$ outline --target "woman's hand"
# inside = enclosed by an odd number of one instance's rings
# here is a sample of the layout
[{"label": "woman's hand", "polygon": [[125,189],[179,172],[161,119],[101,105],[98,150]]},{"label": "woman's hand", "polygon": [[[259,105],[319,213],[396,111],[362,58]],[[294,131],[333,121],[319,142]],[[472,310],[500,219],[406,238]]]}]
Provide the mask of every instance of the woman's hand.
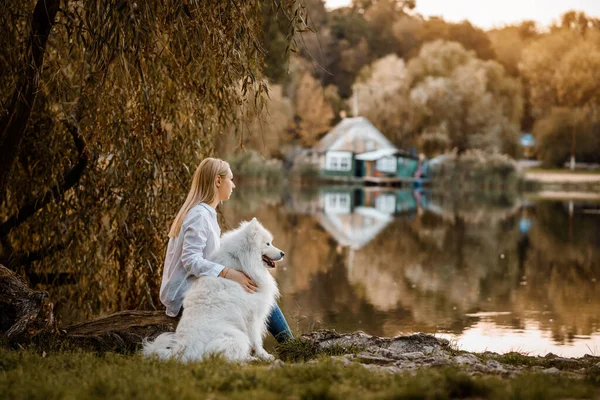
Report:
[{"label": "woman's hand", "polygon": [[245,273],[226,267],[219,275],[219,276],[236,282],[240,284],[247,292],[251,294],[256,292],[257,286],[255,282],[248,277]]}]

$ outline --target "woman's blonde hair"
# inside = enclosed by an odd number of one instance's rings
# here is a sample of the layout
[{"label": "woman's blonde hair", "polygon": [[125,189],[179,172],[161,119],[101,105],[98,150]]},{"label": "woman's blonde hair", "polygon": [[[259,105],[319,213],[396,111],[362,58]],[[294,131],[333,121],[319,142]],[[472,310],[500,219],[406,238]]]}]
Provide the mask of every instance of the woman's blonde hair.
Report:
[{"label": "woman's blonde hair", "polygon": [[211,204],[217,195],[217,191],[215,183],[216,177],[219,176],[226,178],[230,170],[229,164],[221,159],[213,158],[206,158],[199,165],[194,174],[190,191],[183,205],[179,211],[172,224],[169,233],[169,237],[177,237],[181,229],[184,220],[189,210],[195,206],[203,202]]}]

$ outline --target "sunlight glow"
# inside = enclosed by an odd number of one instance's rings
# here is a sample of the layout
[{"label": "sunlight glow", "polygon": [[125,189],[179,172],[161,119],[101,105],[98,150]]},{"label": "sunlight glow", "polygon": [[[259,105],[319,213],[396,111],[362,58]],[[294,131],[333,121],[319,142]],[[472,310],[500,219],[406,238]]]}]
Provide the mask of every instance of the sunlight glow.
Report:
[{"label": "sunlight glow", "polygon": [[600,340],[600,334],[593,334],[589,336],[578,336],[573,342],[561,344],[556,342],[552,337],[550,332],[540,329],[539,325],[533,320],[525,320],[524,329],[516,329],[498,325],[490,320],[482,319],[473,326],[465,330],[461,335],[441,334],[436,335],[455,342],[461,350],[476,352],[493,351],[501,354],[512,351],[523,352],[531,356],[544,355],[550,352],[560,356],[569,357],[580,357],[586,354],[598,355],[600,351],[598,344]]},{"label": "sunlight glow", "polygon": [[[459,22],[466,19],[473,24],[486,29],[519,22],[525,20],[533,20],[544,26],[549,25],[566,11],[573,10],[583,11],[590,16],[600,17],[600,1],[596,0],[506,0],[502,1],[456,0],[451,2],[446,0],[416,0],[416,11],[426,17],[433,16],[440,16],[451,22]],[[351,5],[351,0],[326,0],[326,6],[330,9]]]}]

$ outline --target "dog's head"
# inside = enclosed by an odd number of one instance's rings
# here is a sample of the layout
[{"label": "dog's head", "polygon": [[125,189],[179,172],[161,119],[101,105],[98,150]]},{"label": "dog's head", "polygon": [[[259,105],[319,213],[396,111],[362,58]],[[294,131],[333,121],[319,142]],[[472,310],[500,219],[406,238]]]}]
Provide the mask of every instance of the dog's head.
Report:
[{"label": "dog's head", "polygon": [[262,257],[263,263],[267,268],[275,268],[275,262],[282,260],[285,254],[283,251],[273,245],[273,236],[255,217],[249,222],[245,223],[242,229],[246,230],[247,237],[250,247],[254,249],[259,250]]}]

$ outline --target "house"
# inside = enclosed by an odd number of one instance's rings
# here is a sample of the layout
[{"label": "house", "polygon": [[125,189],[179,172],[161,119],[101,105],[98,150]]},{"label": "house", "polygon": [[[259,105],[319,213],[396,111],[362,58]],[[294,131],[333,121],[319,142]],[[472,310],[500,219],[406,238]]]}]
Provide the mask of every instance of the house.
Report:
[{"label": "house", "polygon": [[352,118],[345,118],[318,142],[312,149],[313,160],[318,165],[322,175],[329,177],[341,177],[362,179],[369,178],[413,178],[418,169],[419,163],[418,158],[398,149],[374,126],[365,117],[356,117]]},{"label": "house", "polygon": [[378,150],[399,151],[383,134],[364,117],[355,117],[353,118],[344,118],[313,147],[313,154],[318,164],[322,174],[329,176],[336,176],[357,177],[364,176],[363,167],[363,163],[357,163],[355,155]]}]

